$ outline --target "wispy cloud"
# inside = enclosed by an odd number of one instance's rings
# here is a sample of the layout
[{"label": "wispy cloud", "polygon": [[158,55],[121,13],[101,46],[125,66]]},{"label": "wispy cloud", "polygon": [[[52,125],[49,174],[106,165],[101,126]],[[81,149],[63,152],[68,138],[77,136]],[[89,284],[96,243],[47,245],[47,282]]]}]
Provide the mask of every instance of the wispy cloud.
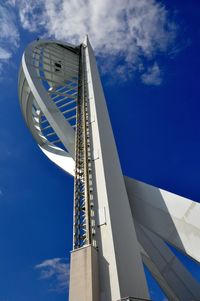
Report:
[{"label": "wispy cloud", "polygon": [[152,72],[158,75],[159,66],[156,57],[158,53],[169,54],[174,46],[177,33],[177,26],[170,18],[169,13],[164,5],[160,1],[152,0],[114,0],[103,0],[99,1],[87,0],[70,0],[66,1],[62,0],[17,0],[22,27],[30,31],[41,31],[43,35],[54,38],[69,41],[73,43],[80,43],[85,35],[88,33],[96,52],[103,60],[104,64],[104,68],[115,70],[115,74],[124,79],[128,78],[138,71],[139,66],[143,65],[143,73],[140,77],[144,83],[157,85],[161,83],[161,75],[159,75],[160,80],[155,81],[147,80],[151,77],[146,75],[150,74],[148,61],[153,63]]},{"label": "wispy cloud", "polygon": [[11,6],[14,7],[16,3],[16,0],[8,0],[4,2],[6,3],[6,4]]},{"label": "wispy cloud", "polygon": [[69,282],[69,263],[67,263],[65,259],[61,258],[55,258],[51,259],[45,260],[39,264],[38,263],[35,267],[40,273],[40,279],[43,279],[50,280],[50,290],[55,290],[59,292],[65,291],[68,286]]},{"label": "wispy cloud", "polygon": [[147,71],[141,75],[141,78],[142,82],[148,85],[153,85],[157,86],[161,84],[162,80],[160,68],[156,62],[150,67],[148,67]]},{"label": "wispy cloud", "polygon": [[5,64],[8,63],[9,59],[11,58],[13,53],[19,45],[19,33],[16,26],[16,17],[14,11],[13,4],[14,6],[14,1],[6,1],[5,4],[0,4],[0,22],[1,26],[0,35],[0,74]]},{"label": "wispy cloud", "polygon": [[10,58],[12,55],[10,51],[8,50],[6,50],[1,47],[0,48],[0,60],[6,60],[10,59]]},{"label": "wispy cloud", "polygon": [[18,9],[20,20],[22,25],[24,29],[26,29],[31,32],[35,32],[41,30],[43,26],[45,26],[48,17],[44,6],[44,2],[40,0],[17,0],[16,5]]}]

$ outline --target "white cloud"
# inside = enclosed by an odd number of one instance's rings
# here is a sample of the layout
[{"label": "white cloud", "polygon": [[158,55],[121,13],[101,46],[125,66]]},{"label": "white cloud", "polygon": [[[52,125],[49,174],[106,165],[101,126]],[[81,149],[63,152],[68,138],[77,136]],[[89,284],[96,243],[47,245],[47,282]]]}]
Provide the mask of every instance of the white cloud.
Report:
[{"label": "white cloud", "polygon": [[0,60],[8,60],[12,55],[10,51],[8,50],[6,50],[1,47],[0,48]]},{"label": "white cloud", "polygon": [[54,290],[61,292],[67,288],[69,283],[69,263],[67,263],[65,259],[61,258],[55,258],[51,259],[45,260],[43,262],[35,266],[35,270],[36,269],[40,271],[41,279],[49,279],[52,281],[51,285],[51,289]]},{"label": "white cloud", "polygon": [[30,32],[39,31],[45,24],[47,16],[44,9],[43,2],[39,0],[17,0],[17,4],[20,20],[23,27],[25,29],[29,30]]},{"label": "white cloud", "polygon": [[16,0],[7,0],[6,3],[6,4],[11,6],[14,7],[16,3]]},{"label": "white cloud", "polygon": [[16,27],[15,20],[15,16],[14,11],[10,8],[9,8],[4,5],[0,5],[0,21],[1,25],[0,36],[0,44],[3,45],[7,46],[7,45],[12,49],[19,46],[19,35],[18,31]]},{"label": "white cloud", "polygon": [[103,58],[104,64],[104,68],[108,68],[116,71],[115,74],[119,75],[124,79],[131,76],[137,70],[139,65],[143,64],[143,58],[148,64],[148,60],[156,62],[156,54],[161,53],[168,53],[174,43],[177,31],[177,28],[174,22],[170,20],[168,12],[163,4],[156,0],[114,0],[66,0],[46,0],[42,1],[38,0],[18,0],[19,12],[22,26],[29,31],[38,31],[39,29],[47,36],[74,43],[80,43],[87,33],[97,54]]},{"label": "white cloud", "polygon": [[161,84],[162,80],[161,73],[160,69],[157,63],[154,63],[153,66],[149,67],[146,72],[141,75],[141,78],[142,82],[148,85],[153,85],[157,86]]},{"label": "white cloud", "polygon": [[14,1],[6,1],[5,5],[1,4],[0,5],[0,22],[1,26],[0,35],[0,74],[2,71],[5,63],[8,63],[9,59],[11,58],[13,53],[19,45],[19,33],[16,26],[15,21],[15,17],[14,10],[12,6],[14,5]]}]

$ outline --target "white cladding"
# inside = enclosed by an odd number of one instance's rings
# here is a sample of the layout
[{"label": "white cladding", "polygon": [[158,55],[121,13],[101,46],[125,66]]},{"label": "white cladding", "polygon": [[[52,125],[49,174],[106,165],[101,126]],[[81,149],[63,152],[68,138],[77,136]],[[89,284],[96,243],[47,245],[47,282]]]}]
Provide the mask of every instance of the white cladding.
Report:
[{"label": "white cladding", "polygon": [[86,40],[87,46],[85,49],[88,78],[89,102],[92,119],[91,121],[92,144],[94,153],[99,153],[98,158],[94,160],[94,165],[96,185],[96,211],[101,210],[105,210],[106,218],[106,224],[102,224],[98,229],[97,236],[97,241],[99,252],[99,260],[101,301],[120,300],[120,298],[128,296],[133,296],[137,298],[149,298],[143,267],[131,212],[128,198],[121,169],[115,142],[108,114],[103,91],[96,64],[96,60],[88,39]]}]

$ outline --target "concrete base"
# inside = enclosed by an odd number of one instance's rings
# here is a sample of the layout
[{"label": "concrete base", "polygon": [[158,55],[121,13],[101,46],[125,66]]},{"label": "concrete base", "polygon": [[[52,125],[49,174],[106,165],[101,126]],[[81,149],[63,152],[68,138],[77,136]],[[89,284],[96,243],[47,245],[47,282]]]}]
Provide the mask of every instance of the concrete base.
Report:
[{"label": "concrete base", "polygon": [[96,249],[90,245],[71,252],[71,257],[70,278],[69,301],[99,301],[99,287],[98,264],[98,253]]}]

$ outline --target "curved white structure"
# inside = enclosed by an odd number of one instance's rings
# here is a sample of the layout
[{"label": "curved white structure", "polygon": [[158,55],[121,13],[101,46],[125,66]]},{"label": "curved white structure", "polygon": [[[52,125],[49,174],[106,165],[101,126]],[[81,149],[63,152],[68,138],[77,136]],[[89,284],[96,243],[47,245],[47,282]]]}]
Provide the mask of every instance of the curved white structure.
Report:
[{"label": "curved white structure", "polygon": [[74,177],[74,207],[73,250],[71,256],[70,289],[69,301],[96,301],[149,300],[149,296],[143,269],[142,261],[151,272],[169,299],[175,301],[192,301],[200,299],[200,286],[165,244],[166,241],[200,263],[199,249],[200,245],[200,225],[199,221],[200,205],[184,198],[123,176],[111,127],[93,51],[87,37],[85,42],[77,46],[57,41],[38,40],[30,44],[25,51],[22,60],[19,77],[19,95],[21,108],[27,125],[40,148],[52,161]]},{"label": "curved white structure", "polygon": [[30,44],[25,51],[22,60],[19,78],[19,97],[22,110],[25,120],[33,136],[42,150],[52,161],[71,174],[74,174],[75,138],[75,133],[74,129],[76,124],[76,108],[78,83],[79,61],[78,48],[68,44],[61,44],[50,41],[37,41]]}]

